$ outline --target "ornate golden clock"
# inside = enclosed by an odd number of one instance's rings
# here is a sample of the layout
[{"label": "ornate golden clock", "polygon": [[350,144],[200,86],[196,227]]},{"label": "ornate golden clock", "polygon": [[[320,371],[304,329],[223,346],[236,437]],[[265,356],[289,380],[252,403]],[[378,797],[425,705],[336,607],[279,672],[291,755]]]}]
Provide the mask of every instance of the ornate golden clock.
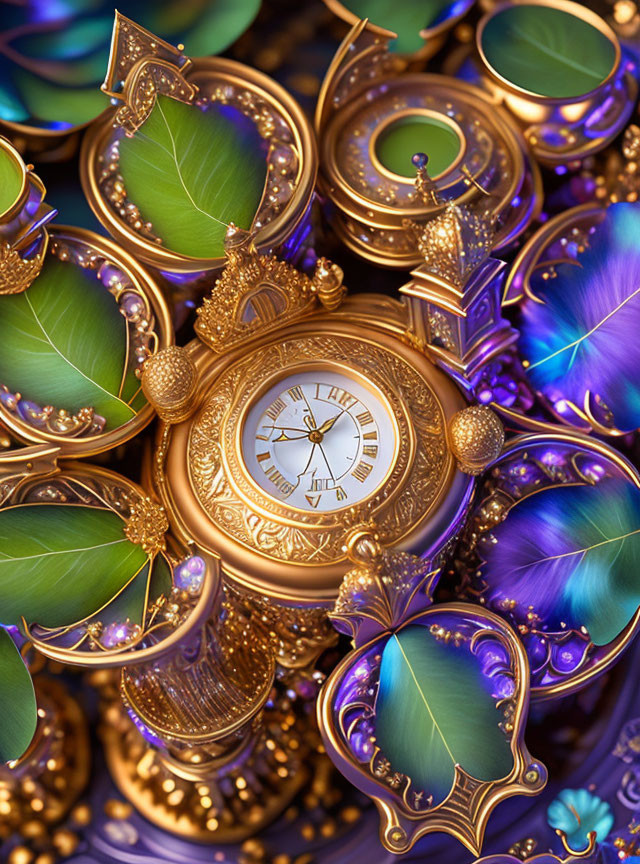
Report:
[{"label": "ornate golden clock", "polygon": [[258,255],[248,233],[231,229],[227,242],[228,266],[199,311],[195,328],[199,338],[183,349],[173,347],[149,360],[143,372],[143,388],[163,419],[154,464],[155,485],[179,535],[221,559],[223,572],[238,585],[280,602],[317,605],[333,600],[349,564],[345,540],[353,526],[374,522],[382,543],[418,553],[441,548],[455,531],[456,516],[469,500],[473,480],[456,463],[457,445],[473,427],[476,446],[480,438],[486,448],[481,464],[499,452],[503,437],[499,422],[481,415],[459,423],[466,402],[459,387],[426,356],[412,330],[410,302],[360,294],[345,300],[340,269],[321,259],[311,279],[274,257]]}]

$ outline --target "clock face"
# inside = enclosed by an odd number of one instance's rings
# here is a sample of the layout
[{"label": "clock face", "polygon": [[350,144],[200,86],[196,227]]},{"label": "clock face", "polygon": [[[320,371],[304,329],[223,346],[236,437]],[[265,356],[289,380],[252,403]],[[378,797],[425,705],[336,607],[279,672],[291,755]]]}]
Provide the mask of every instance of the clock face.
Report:
[{"label": "clock face", "polygon": [[345,374],[326,370],[301,372],[282,379],[268,390],[248,411],[242,437],[243,460],[252,477],[265,492],[295,508],[312,511],[330,511],[350,506],[370,497],[388,475],[397,451],[395,424],[385,398],[375,389]]}]

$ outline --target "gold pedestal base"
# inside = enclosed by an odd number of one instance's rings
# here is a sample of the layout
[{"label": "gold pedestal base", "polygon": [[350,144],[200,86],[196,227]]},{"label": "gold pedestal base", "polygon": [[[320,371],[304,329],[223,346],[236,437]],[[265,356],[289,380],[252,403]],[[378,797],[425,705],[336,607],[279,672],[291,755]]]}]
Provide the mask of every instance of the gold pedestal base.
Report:
[{"label": "gold pedestal base", "polygon": [[119,790],[145,818],[162,829],[187,839],[208,843],[240,843],[278,818],[309,780],[309,770],[304,766],[310,752],[309,738],[313,739],[312,721],[295,717],[284,698],[257,718],[256,729],[220,754],[213,749],[196,748],[172,753],[157,749],[147,742],[118,701],[110,703],[104,713],[104,723],[101,731],[108,767]]}]

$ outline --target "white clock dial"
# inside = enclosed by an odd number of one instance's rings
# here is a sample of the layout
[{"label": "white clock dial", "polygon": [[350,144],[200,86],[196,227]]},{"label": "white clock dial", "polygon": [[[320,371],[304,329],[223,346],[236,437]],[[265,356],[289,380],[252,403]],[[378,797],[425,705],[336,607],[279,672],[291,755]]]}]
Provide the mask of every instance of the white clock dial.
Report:
[{"label": "white clock dial", "polygon": [[337,372],[318,370],[298,373],[282,379],[268,390],[248,411],[242,435],[243,458],[251,476],[270,495],[296,508],[312,511],[330,511],[350,506],[371,496],[388,475],[396,454],[396,438],[395,425],[384,398],[375,388],[366,386],[357,379]]}]

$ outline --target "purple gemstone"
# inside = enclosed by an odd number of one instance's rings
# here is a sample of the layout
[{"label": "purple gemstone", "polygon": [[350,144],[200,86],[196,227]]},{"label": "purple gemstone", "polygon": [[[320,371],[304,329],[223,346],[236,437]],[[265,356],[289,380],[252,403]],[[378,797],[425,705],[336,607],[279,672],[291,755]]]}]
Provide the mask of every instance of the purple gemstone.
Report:
[{"label": "purple gemstone", "polygon": [[563,673],[568,673],[574,671],[582,659],[585,647],[584,643],[579,644],[568,642],[552,646],[551,658],[554,668]]},{"label": "purple gemstone", "polygon": [[103,646],[110,649],[114,648],[127,642],[132,638],[133,632],[133,628],[129,623],[116,621],[108,625],[102,633],[100,640]]},{"label": "purple gemstone", "polygon": [[20,416],[24,421],[33,425],[44,425],[44,418],[42,415],[42,408],[36,404],[27,400],[21,400],[18,404],[17,409]]},{"label": "purple gemstone", "polygon": [[492,694],[495,698],[504,699],[511,698],[515,692],[515,684],[513,679],[506,675],[497,675],[492,678]]},{"label": "purple gemstone", "polygon": [[205,561],[199,556],[193,556],[185,561],[176,568],[174,575],[175,584],[180,589],[194,595],[200,593],[204,580],[206,565]]},{"label": "purple gemstone", "polygon": [[133,317],[140,314],[144,311],[144,305],[140,297],[136,294],[132,292],[126,292],[123,296],[121,306],[127,317]]}]

